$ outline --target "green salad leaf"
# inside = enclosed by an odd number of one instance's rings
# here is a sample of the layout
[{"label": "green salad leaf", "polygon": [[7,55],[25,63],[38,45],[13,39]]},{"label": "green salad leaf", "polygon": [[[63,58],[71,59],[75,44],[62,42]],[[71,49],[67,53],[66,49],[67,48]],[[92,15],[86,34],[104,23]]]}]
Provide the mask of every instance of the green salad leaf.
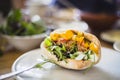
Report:
[{"label": "green salad leaf", "polygon": [[16,10],[11,10],[10,13],[9,13],[7,18],[8,24],[14,21],[20,21],[22,17],[21,11],[18,9],[14,9]]},{"label": "green salad leaf", "polygon": [[62,51],[66,52],[66,49],[64,45],[62,45],[62,49],[60,50],[64,50]]},{"label": "green salad leaf", "polygon": [[74,59],[80,54],[77,52],[73,53],[75,54],[70,54],[70,58],[73,59]]},{"label": "green salad leaf", "polygon": [[44,41],[44,42],[47,47],[52,46],[52,42],[51,42],[50,38],[46,38]]},{"label": "green salad leaf", "polygon": [[40,34],[46,31],[46,28],[44,22],[41,20],[39,20],[35,22],[31,22],[30,17],[27,15],[23,15],[21,12],[21,10],[17,9],[13,10],[11,10],[10,13],[9,13],[7,18],[6,19],[5,23],[4,24],[0,26],[0,32],[1,34],[12,35],[22,36],[31,35]]},{"label": "green salad leaf", "polygon": [[63,58],[63,57],[61,50],[63,49],[58,46],[54,46],[55,48],[54,47],[55,51],[54,52],[56,53],[60,60],[64,59]]},{"label": "green salad leaf", "polygon": [[85,60],[87,60],[91,58],[90,56],[94,53],[90,50],[87,51],[83,53],[87,56],[84,57]]},{"label": "green salad leaf", "polygon": [[39,63],[35,65],[35,67],[40,69],[43,68],[42,66],[47,63],[48,63],[48,61],[44,61],[46,62]]}]

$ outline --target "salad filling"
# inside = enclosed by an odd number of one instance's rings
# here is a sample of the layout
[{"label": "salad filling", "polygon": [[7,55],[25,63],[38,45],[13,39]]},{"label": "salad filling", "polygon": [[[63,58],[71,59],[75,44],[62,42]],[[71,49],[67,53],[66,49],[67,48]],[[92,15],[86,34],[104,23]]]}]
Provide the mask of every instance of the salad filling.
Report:
[{"label": "salad filling", "polygon": [[55,32],[50,34],[50,37],[47,37],[44,41],[45,46],[48,51],[50,51],[50,53],[55,55],[57,57],[58,61],[61,61],[67,59],[84,60],[82,61],[89,60],[93,62],[96,62],[98,59],[97,55],[98,51],[98,49],[95,43],[93,42],[92,42],[86,38],[85,37],[83,32],[79,32],[72,30],[68,30],[66,31],[65,31],[61,33],[59,33]]}]

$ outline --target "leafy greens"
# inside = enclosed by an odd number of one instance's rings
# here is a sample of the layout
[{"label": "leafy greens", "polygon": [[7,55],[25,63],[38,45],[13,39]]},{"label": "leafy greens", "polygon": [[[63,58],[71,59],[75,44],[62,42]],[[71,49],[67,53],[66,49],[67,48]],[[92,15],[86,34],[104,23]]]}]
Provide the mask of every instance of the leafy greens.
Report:
[{"label": "leafy greens", "polygon": [[23,15],[19,9],[15,9],[17,10],[13,10],[9,13],[5,23],[4,24],[0,26],[0,32],[1,34],[12,35],[22,36],[31,35],[40,34],[46,31],[45,24],[44,25],[43,21],[40,20],[33,23],[34,22],[31,22],[29,18],[27,19],[24,18],[27,17],[25,16],[30,17],[26,15],[23,16]]}]

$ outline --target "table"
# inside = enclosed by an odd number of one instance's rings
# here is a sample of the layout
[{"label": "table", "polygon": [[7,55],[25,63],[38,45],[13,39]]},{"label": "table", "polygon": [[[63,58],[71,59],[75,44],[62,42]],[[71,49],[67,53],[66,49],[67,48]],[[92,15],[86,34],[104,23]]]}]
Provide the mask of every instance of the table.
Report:
[{"label": "table", "polygon": [[[24,53],[26,52],[22,52],[17,50],[12,50],[7,52],[6,52],[3,54],[4,55],[0,57],[0,75],[3,74],[7,73],[11,71],[11,67],[13,63],[18,57]],[[110,48],[113,49],[112,44],[107,43],[103,41],[101,41],[101,45],[104,47]],[[5,80],[15,80],[12,78],[8,79]]]}]

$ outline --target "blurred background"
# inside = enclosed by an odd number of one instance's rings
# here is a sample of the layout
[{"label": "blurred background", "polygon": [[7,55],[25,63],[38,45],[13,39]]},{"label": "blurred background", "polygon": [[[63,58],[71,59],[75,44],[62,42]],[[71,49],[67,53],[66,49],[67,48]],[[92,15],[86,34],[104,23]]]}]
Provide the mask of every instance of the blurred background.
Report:
[{"label": "blurred background", "polygon": [[[111,36],[111,31],[110,33],[109,30],[113,30],[114,29],[118,31],[117,35],[120,33],[119,29],[120,31],[120,0],[90,0],[92,1],[86,0],[1,0],[0,3],[0,25],[4,26],[3,25],[3,23],[6,22],[7,24],[7,26],[12,26],[13,29],[8,29],[8,28],[1,29],[1,34],[10,35],[9,32],[11,31],[8,30],[11,30],[12,33],[20,28],[20,31],[16,31],[22,33],[27,30],[23,29],[22,31],[20,25],[24,25],[20,22],[21,23],[19,25],[19,20],[17,21],[10,22],[10,21],[14,20],[8,17],[11,16],[12,16],[17,13],[17,12],[11,15],[10,14],[11,11],[14,10],[19,9],[23,17],[21,17],[20,21],[21,21],[22,20],[27,22],[25,23],[30,23],[29,25],[35,21],[40,19],[45,25],[42,27],[46,27],[51,30],[54,29],[61,27],[69,27],[71,26],[76,28],[84,31],[93,33],[101,39],[105,40],[109,42],[115,42],[114,40],[110,41],[109,41],[111,37],[109,39],[109,35],[108,32]],[[17,33],[19,34],[14,34],[17,32],[11,34],[13,35],[22,36],[26,36],[30,33],[29,35],[34,35],[30,32],[24,34]],[[103,39],[107,37],[105,36],[104,36],[103,32],[107,32],[108,35],[107,36],[108,39]],[[7,37],[9,40],[8,42],[12,43],[14,43],[14,40],[11,42],[11,39]],[[1,38],[1,42],[0,43],[3,44],[4,42]],[[33,30],[29,28],[30,29],[26,31],[33,31]],[[118,39],[118,35],[116,40],[120,40],[120,36],[119,39]],[[117,31],[112,31],[112,33],[115,33]],[[11,22],[10,23],[10,24],[7,23]],[[19,16],[14,16],[17,17]],[[47,31],[46,29],[45,32]],[[35,30],[34,32],[36,32]],[[18,43],[20,43],[19,41]],[[16,44],[12,44],[14,45]],[[76,27],[77,25],[77,28]],[[106,33],[105,34],[106,36]]]},{"label": "blurred background", "polygon": [[[36,14],[40,15],[40,16],[45,18],[46,17],[53,17],[65,20],[69,19],[74,17],[75,19],[77,16],[77,20],[79,16],[79,20],[80,19],[87,22],[88,26],[89,25],[93,32],[99,33],[99,32],[115,27],[119,28],[119,26],[114,26],[115,24],[118,20],[120,16],[120,0],[91,0],[93,1],[85,0],[52,0],[1,0],[0,5],[0,19],[3,18],[5,18],[12,8],[13,9],[24,9],[27,15],[28,14],[32,16]],[[74,10],[75,9],[79,10],[75,13]],[[75,17],[74,13],[75,14],[77,15]]]}]

